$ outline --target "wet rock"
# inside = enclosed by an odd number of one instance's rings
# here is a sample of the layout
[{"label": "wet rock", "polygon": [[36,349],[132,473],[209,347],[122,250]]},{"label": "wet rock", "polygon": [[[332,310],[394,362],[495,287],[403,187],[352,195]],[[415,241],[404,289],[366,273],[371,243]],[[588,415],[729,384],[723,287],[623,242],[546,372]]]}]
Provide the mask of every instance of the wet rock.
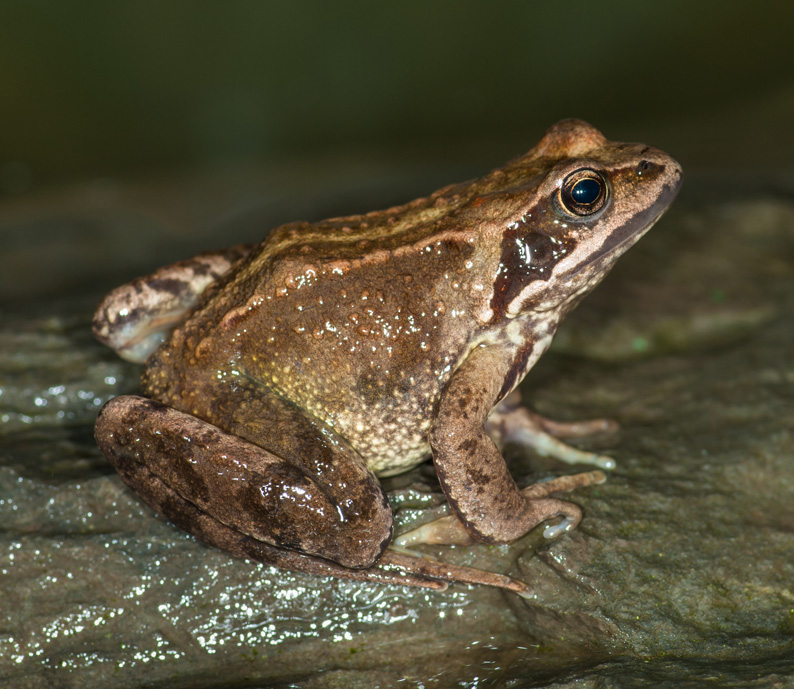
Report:
[{"label": "wet rock", "polygon": [[[453,686],[600,686],[617,682],[651,686],[686,678],[738,686],[789,684],[794,677],[794,304],[794,203],[781,198],[678,208],[622,259],[616,270],[567,322],[554,347],[523,384],[526,401],[552,418],[613,417],[621,423],[621,433],[580,443],[613,455],[619,464],[606,483],[573,496],[587,513],[579,529],[550,544],[538,529],[512,546],[426,549],[433,557],[514,575],[531,583],[536,595],[528,601],[500,591],[457,585],[442,593],[315,578],[244,562],[203,546],[157,517],[123,486],[93,445],[90,424],[105,398],[137,389],[138,367],[124,364],[89,338],[91,306],[102,294],[79,295],[6,312],[0,333],[0,674],[7,687],[266,686],[326,687]],[[443,502],[429,464],[388,482],[403,529]],[[573,470],[519,447],[506,448],[520,484]]]}]

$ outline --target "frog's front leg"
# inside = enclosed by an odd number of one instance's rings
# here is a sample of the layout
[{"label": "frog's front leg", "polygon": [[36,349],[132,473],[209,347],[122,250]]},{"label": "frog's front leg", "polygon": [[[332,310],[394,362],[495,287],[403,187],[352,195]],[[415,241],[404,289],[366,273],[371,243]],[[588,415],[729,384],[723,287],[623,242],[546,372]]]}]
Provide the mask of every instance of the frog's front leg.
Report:
[{"label": "frog's front leg", "polygon": [[485,430],[486,420],[497,399],[512,362],[509,353],[495,346],[481,346],[473,351],[452,377],[444,391],[430,439],[439,480],[451,506],[466,530],[478,540],[494,543],[508,543],[518,539],[538,524],[556,517],[564,518],[559,525],[547,528],[546,535],[552,537],[577,525],[581,518],[581,509],[574,504],[550,497],[550,493],[566,491],[579,486],[602,482],[606,478],[600,470],[566,478],[550,486],[538,484],[519,491],[500,452]]},{"label": "frog's front leg", "polygon": [[609,471],[617,467],[613,458],[604,455],[579,450],[562,442],[559,438],[581,438],[604,433],[615,433],[618,429],[618,424],[610,419],[597,419],[573,422],[558,422],[542,416],[522,406],[519,390],[515,390],[492,411],[486,423],[486,430],[500,447],[509,442],[531,447],[541,456],[550,456],[570,464],[590,464]]}]

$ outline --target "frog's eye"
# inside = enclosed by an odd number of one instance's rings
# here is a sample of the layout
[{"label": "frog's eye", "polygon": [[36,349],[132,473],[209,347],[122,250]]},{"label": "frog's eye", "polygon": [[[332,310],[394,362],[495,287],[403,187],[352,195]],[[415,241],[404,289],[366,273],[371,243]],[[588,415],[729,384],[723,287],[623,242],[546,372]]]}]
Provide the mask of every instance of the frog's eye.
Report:
[{"label": "frog's eye", "polygon": [[605,205],[608,194],[608,188],[605,177],[598,171],[584,167],[568,175],[564,180],[558,192],[558,202],[562,210],[571,215],[583,217],[590,216],[601,210]]}]

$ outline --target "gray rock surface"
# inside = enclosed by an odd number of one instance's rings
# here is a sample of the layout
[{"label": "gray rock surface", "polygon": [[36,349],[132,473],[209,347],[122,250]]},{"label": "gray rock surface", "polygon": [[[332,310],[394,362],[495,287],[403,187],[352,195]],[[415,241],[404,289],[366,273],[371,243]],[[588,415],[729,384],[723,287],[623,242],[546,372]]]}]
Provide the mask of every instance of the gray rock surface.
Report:
[{"label": "gray rock surface", "polygon": [[[553,348],[522,386],[527,401],[540,412],[560,420],[607,416],[620,421],[621,433],[582,444],[613,455],[619,463],[606,484],[574,495],[587,514],[580,528],[549,545],[537,530],[510,547],[432,548],[427,552],[447,560],[512,574],[533,584],[536,596],[529,600],[485,588],[454,586],[440,593],[315,578],[254,565],[205,547],[157,517],[124,487],[92,444],[91,427],[97,408],[110,396],[136,389],[138,371],[92,341],[88,329],[92,306],[103,294],[95,288],[5,307],[0,324],[0,687],[19,687],[478,687],[727,686],[794,686],[794,200],[784,196],[731,201],[688,201],[683,202],[622,260],[617,269],[566,323]],[[388,482],[402,525],[413,523],[442,501],[430,464]],[[509,446],[514,474],[520,483],[569,472],[570,468]],[[120,250],[117,272],[127,270]]]}]

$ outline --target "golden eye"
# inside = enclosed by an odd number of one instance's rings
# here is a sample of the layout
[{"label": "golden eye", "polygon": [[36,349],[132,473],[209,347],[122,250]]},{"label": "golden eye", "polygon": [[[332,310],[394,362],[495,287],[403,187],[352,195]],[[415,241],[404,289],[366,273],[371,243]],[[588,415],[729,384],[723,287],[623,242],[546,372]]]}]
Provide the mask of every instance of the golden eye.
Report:
[{"label": "golden eye", "polygon": [[593,215],[603,208],[608,196],[608,187],[605,177],[598,171],[587,168],[583,168],[568,175],[563,182],[558,193],[558,201],[561,209],[571,215],[585,217]]}]

